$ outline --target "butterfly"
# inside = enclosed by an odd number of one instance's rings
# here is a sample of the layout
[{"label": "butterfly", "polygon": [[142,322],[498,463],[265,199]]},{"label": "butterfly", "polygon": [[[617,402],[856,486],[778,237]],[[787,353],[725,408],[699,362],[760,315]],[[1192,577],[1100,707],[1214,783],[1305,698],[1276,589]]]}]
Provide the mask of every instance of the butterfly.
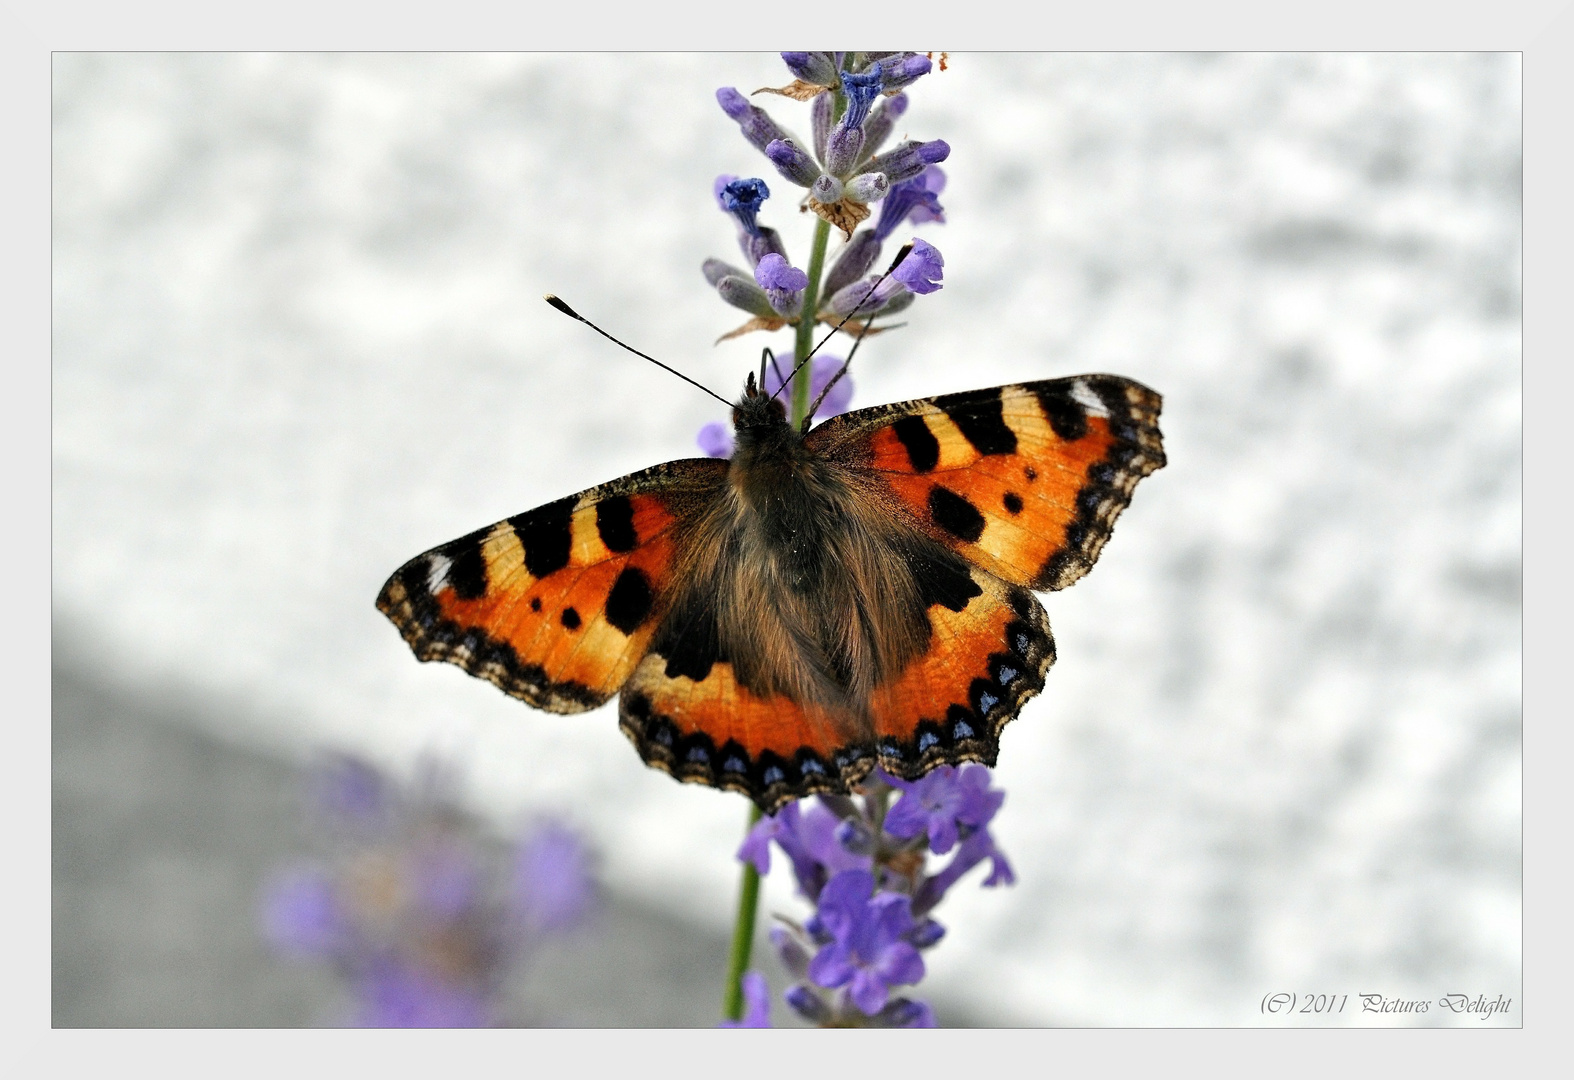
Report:
[{"label": "butterfly", "polygon": [[619,725],[646,763],[685,782],[742,792],[768,813],[809,793],[846,793],[875,767],[911,780],[942,764],[996,763],[1002,729],[1041,688],[1057,653],[1046,613],[1032,591],[1065,589],[1092,567],[1139,480],[1163,466],[1159,394],[1128,378],[1094,374],[983,389],[846,412],[805,431],[789,424],[783,405],[750,375],[731,415],[737,442],[731,460],[687,459],[657,465],[483,528],[413,558],[391,576],[376,600],[421,661],[446,660],[537,708],[564,714],[591,710],[619,695]]}]

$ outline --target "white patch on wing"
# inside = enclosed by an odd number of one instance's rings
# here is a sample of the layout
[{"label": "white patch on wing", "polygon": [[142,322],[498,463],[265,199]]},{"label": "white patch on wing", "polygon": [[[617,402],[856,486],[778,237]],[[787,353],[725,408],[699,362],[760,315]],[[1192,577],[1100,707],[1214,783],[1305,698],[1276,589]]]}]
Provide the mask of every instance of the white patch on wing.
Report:
[{"label": "white patch on wing", "polygon": [[1088,384],[1083,379],[1078,379],[1073,382],[1071,397],[1086,408],[1090,415],[1106,418],[1110,415],[1109,409]]},{"label": "white patch on wing", "polygon": [[428,590],[432,593],[437,593],[445,583],[451,566],[451,560],[443,555],[434,553],[428,556]]}]

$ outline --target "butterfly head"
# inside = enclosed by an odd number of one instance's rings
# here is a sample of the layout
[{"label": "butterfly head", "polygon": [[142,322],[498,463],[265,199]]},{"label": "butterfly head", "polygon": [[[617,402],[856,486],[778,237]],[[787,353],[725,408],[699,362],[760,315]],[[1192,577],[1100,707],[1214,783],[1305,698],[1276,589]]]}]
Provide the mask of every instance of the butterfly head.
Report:
[{"label": "butterfly head", "polygon": [[763,391],[752,373],[747,378],[743,395],[733,406],[732,421],[740,451],[755,450],[777,446],[784,447],[794,440],[794,434],[787,420],[785,404]]}]

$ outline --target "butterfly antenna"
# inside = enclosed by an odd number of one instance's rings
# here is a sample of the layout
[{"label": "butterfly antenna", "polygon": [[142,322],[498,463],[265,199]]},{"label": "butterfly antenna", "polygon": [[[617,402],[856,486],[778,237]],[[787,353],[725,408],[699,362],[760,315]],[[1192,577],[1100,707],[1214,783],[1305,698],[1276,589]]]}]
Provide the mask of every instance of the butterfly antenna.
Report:
[{"label": "butterfly antenna", "polygon": [[698,382],[660,361],[626,344],[576,312],[565,302],[555,295],[547,293],[543,298],[557,310],[588,326],[599,334],[626,350],[649,361],[701,390],[730,408],[733,404]]},{"label": "butterfly antenna", "polygon": [[[872,284],[858,303],[811,351],[802,361],[798,363],[785,381],[772,398],[788,385],[797,374],[830,339],[843,328],[846,324],[868,300],[873,293],[894,271],[913,250],[914,244],[910,242],[902,247],[884,273]],[[864,322],[866,330],[868,319]]]},{"label": "butterfly antenna", "polygon": [[831,391],[846,374],[861,342],[871,329],[872,317],[864,322],[846,359],[837,372],[815,399],[808,410],[801,425],[800,432],[806,434],[816,413]]}]

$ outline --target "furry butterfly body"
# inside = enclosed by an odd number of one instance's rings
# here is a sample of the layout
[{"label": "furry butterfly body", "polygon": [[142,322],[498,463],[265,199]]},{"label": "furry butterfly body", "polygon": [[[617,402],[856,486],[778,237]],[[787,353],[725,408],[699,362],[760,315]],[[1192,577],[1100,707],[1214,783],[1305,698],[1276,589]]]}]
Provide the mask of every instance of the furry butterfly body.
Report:
[{"label": "furry butterfly body", "polygon": [[537,707],[559,712],[587,711],[620,693],[619,723],[647,763],[686,781],[745,792],[768,812],[807,793],[845,793],[875,766],[913,778],[943,763],[996,761],[1001,729],[1039,689],[1056,653],[1047,617],[1031,590],[1064,588],[1090,568],[1139,480],[1163,465],[1158,395],[1130,379],[1091,375],[956,394],[845,413],[803,434],[788,425],[782,405],[749,385],[733,412],[738,445],[732,460],[693,459],[671,462],[518,515],[415,557],[390,578],[377,600],[420,659],[449,661]]}]

